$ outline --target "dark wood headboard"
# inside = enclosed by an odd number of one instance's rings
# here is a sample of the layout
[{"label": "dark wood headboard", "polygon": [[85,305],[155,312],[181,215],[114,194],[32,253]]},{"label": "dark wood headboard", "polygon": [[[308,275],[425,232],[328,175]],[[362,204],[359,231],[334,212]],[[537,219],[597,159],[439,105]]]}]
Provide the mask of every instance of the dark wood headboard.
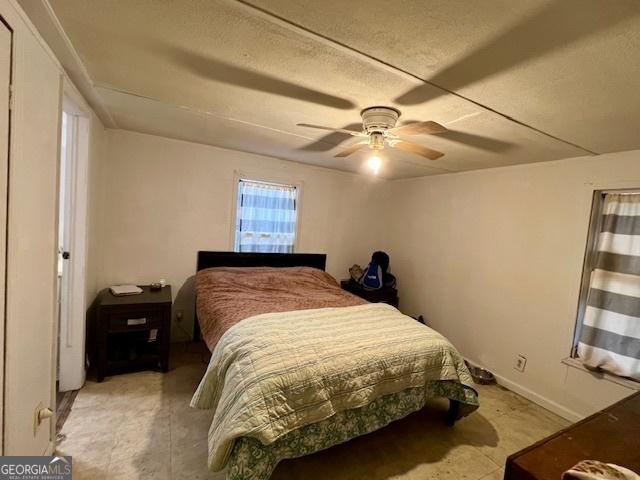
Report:
[{"label": "dark wood headboard", "polygon": [[214,267],[283,267],[306,266],[324,270],[326,266],[326,254],[321,254],[293,253],[289,254],[283,253],[245,253],[231,252],[209,251],[199,251],[197,258],[197,271]]},{"label": "dark wood headboard", "polygon": [[[325,270],[326,264],[326,254],[296,253],[287,254],[285,253],[259,253],[211,251],[199,251],[197,255],[197,271],[215,267],[286,267],[305,266]],[[201,336],[196,310],[194,317],[194,339],[199,340]]]}]

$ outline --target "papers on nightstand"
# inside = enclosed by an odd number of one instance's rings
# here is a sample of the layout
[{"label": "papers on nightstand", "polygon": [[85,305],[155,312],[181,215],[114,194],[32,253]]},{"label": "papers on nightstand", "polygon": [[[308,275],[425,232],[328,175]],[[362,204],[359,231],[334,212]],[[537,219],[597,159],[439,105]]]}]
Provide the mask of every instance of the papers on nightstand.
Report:
[{"label": "papers on nightstand", "polygon": [[110,288],[111,293],[115,296],[137,295],[143,293],[143,290],[139,287],[135,285],[118,285],[112,286]]}]

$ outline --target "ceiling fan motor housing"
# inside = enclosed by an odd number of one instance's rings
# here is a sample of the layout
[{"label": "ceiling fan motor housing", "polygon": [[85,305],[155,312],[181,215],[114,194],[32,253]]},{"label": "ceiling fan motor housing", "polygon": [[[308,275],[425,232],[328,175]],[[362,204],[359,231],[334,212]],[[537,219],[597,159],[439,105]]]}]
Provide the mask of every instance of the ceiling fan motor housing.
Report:
[{"label": "ceiling fan motor housing", "polygon": [[379,132],[374,132],[369,135],[369,147],[373,150],[381,150],[384,148],[384,144],[385,138],[383,134]]},{"label": "ceiling fan motor housing", "polygon": [[391,107],[370,107],[362,110],[361,114],[363,122],[363,128],[368,134],[379,132],[381,133],[394,127],[400,115],[400,111]]}]

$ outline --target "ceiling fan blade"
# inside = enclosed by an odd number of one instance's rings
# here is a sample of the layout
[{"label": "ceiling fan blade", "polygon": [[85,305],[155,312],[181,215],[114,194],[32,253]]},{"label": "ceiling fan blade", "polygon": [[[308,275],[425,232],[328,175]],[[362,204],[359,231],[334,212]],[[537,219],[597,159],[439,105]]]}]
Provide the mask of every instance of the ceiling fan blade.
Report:
[{"label": "ceiling fan blade", "polygon": [[[517,146],[511,142],[454,129],[446,127],[446,130],[437,135],[437,137],[479,149],[497,153],[507,151]],[[465,116],[447,123],[449,125],[469,117]],[[418,123],[416,120],[407,120],[406,125]],[[397,135],[394,128],[391,132]],[[401,136],[407,135],[403,132]],[[476,114],[471,114],[471,116],[476,116]]]},{"label": "ceiling fan blade", "polygon": [[510,142],[475,134],[454,130],[448,130],[448,131],[439,136],[439,138],[443,138],[455,142],[479,149],[498,153],[507,151],[515,147],[516,145]]},{"label": "ceiling fan blade", "polygon": [[435,150],[431,149],[415,143],[402,140],[398,140],[389,143],[393,148],[397,148],[404,151],[415,154],[420,155],[429,159],[430,160],[435,160],[443,156],[444,154]]},{"label": "ceiling fan blade", "polygon": [[361,149],[368,148],[368,142],[364,141],[366,142],[359,142],[349,147],[348,147],[337,154],[334,156],[339,158],[343,157],[346,157],[356,152]]},{"label": "ceiling fan blade", "polygon": [[407,124],[390,129],[389,132],[395,135],[404,136],[423,134],[434,134],[446,132],[448,129],[439,123],[432,121],[425,121],[423,122],[416,122]]},{"label": "ceiling fan blade", "polygon": [[342,133],[355,136],[368,136],[362,132],[358,131],[339,128],[335,128],[315,125],[302,123],[299,123],[295,125],[303,127],[323,130]]},{"label": "ceiling fan blade", "polygon": [[[319,152],[329,151],[339,145],[343,142],[351,138],[351,135],[340,131],[330,131],[316,140],[298,148],[298,150],[306,151]],[[362,127],[362,123],[354,123],[343,126],[341,130],[356,130]]]}]

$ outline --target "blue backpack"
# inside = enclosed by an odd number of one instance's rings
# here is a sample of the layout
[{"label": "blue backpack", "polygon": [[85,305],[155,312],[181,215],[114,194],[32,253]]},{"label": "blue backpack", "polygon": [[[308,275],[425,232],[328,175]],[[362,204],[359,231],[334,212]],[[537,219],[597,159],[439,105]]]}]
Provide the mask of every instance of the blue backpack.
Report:
[{"label": "blue backpack", "polygon": [[383,285],[383,272],[381,266],[373,259],[366,268],[362,277],[361,282],[364,287],[371,289],[380,289]]},{"label": "blue backpack", "polygon": [[374,252],[371,256],[371,261],[365,270],[361,280],[360,281],[365,288],[369,288],[376,290],[383,287],[385,283],[385,275],[392,277],[394,276],[386,273],[389,268],[389,256],[384,252]]}]

